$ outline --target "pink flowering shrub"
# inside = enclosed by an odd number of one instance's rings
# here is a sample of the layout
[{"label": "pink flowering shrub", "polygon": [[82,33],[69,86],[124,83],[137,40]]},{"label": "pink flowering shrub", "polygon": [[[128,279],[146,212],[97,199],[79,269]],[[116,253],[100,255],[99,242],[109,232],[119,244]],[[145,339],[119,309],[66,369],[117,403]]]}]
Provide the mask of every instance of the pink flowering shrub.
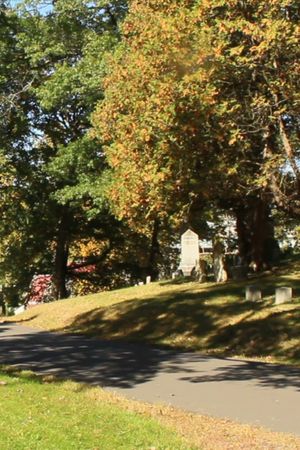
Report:
[{"label": "pink flowering shrub", "polygon": [[[55,299],[54,294],[54,290],[53,275],[45,274],[40,274],[34,276],[31,282],[29,292],[27,297],[26,306],[29,307],[42,303],[53,301]],[[87,280],[77,277],[81,275],[94,273],[96,269],[96,265],[90,265],[79,267],[74,263],[71,263],[68,267],[68,271],[71,278],[68,279],[67,288],[70,295],[82,295],[87,294],[96,290],[97,292],[97,287]]]},{"label": "pink flowering shrub", "polygon": [[38,275],[34,276],[31,282],[30,289],[28,296],[28,299],[26,303],[28,307],[35,305],[39,303],[45,302],[53,300],[53,279],[52,275],[45,274],[47,275]]},{"label": "pink flowering shrub", "polygon": [[87,273],[91,273],[95,272],[96,268],[96,265],[92,264],[87,265],[85,266],[79,267],[78,268],[76,263],[72,263],[68,265],[68,271],[72,273],[73,274]]}]

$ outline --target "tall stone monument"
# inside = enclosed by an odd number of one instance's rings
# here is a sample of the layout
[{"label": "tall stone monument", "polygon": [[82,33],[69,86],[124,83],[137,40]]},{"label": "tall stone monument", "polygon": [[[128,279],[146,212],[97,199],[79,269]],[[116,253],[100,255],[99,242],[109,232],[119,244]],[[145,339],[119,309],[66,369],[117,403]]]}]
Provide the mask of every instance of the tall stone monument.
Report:
[{"label": "tall stone monument", "polygon": [[199,238],[197,234],[190,229],[189,229],[184,233],[182,234],[181,239],[181,249],[180,264],[179,268],[183,273],[184,276],[190,276],[193,269],[197,267],[199,260]]}]

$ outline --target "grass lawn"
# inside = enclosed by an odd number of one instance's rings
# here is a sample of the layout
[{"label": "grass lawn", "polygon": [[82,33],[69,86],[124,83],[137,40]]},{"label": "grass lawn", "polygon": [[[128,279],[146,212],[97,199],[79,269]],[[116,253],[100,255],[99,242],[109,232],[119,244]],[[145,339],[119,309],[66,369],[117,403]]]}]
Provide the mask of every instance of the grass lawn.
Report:
[{"label": "grass lawn", "polygon": [[5,450],[81,450],[154,449],[185,450],[195,448],[191,445],[185,443],[174,431],[160,424],[153,418],[120,407],[109,400],[109,394],[105,394],[101,389],[89,388],[73,382],[55,382],[35,376],[29,372],[10,372],[2,368],[0,372],[0,449]]},{"label": "grass lawn", "polygon": [[286,434],[274,433],[247,425],[242,425],[229,421],[191,414],[161,405],[151,405],[133,401],[101,389],[68,381],[62,382],[48,376],[37,376],[27,371],[20,372],[12,367],[0,367],[0,450],[116,450],[120,449],[129,450],[186,450],[199,449],[222,450],[232,449],[271,450],[277,449],[294,450],[300,447],[300,439]]},{"label": "grass lawn", "polygon": [[[20,315],[4,319],[43,329],[86,334],[106,339],[137,341],[199,351],[210,354],[300,365],[300,264],[295,264],[277,272],[244,282],[212,283],[201,284],[184,280],[168,281],[49,303],[31,309]],[[294,437],[228,421],[193,414],[160,405],[151,405],[132,401],[96,388],[92,388],[67,381],[60,382],[34,376],[28,372],[16,373],[1,369],[0,374],[0,448],[4,450],[19,449],[67,450],[142,449],[180,449],[191,448],[216,450],[237,449],[300,449],[300,439]],[[293,286],[293,301],[287,304],[274,306],[274,287]],[[252,284],[262,287],[263,300],[256,302],[245,301],[245,287]]]},{"label": "grass lawn", "polygon": [[[121,339],[131,341],[141,341],[153,344],[200,351],[207,354],[251,359],[300,365],[300,263],[295,263],[277,272],[244,282],[229,282],[224,284],[187,282],[182,280],[162,282],[54,302],[33,308],[20,315],[8,319],[14,321],[22,321],[29,326],[52,330],[92,335],[105,339]],[[275,287],[286,286],[293,286],[293,302],[282,305],[274,306],[274,297]],[[263,301],[251,302],[245,300],[245,287],[252,284],[259,286],[263,293]]]}]

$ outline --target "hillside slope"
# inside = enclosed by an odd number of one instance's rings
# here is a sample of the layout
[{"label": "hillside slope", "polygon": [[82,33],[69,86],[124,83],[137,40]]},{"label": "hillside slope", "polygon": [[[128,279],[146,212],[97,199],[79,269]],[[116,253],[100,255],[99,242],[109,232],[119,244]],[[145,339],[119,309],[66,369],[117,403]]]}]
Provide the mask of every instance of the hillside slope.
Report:
[{"label": "hillside slope", "polygon": [[[48,330],[88,334],[104,339],[118,339],[143,341],[148,343],[200,351],[208,354],[259,359],[267,361],[300,364],[300,283],[297,267],[295,271],[287,270],[245,282],[230,282],[225,284],[186,282],[182,280],[155,283],[145,286],[135,287],[64,300],[38,306],[7,320],[20,321],[29,326]],[[278,306],[274,305],[275,286],[293,286],[293,302]],[[263,293],[263,300],[258,302],[245,301],[245,286],[254,284],[260,287]]]}]

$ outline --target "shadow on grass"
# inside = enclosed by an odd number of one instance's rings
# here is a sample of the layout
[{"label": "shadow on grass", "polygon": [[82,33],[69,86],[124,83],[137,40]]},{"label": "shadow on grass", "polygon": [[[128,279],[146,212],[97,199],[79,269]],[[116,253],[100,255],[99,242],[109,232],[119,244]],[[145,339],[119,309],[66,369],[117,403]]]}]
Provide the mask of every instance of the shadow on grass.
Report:
[{"label": "shadow on grass", "polygon": [[56,378],[52,376],[46,375],[42,375],[34,372],[30,370],[22,370],[15,366],[0,365],[0,374],[3,374],[9,377],[14,379],[16,376],[19,380],[23,380],[26,382],[33,382],[38,384],[61,383],[61,381]]},{"label": "shadow on grass", "polygon": [[[226,316],[240,314],[247,311],[253,312],[259,308],[258,304],[254,305],[249,302],[241,302],[237,305],[232,303],[224,303],[220,305],[210,304],[209,300],[217,294],[209,292],[192,292],[188,290],[178,293],[168,293],[144,300],[131,300],[104,308],[97,308],[77,317],[68,328],[69,331],[83,332],[105,338],[123,338],[131,340],[142,339],[154,343],[164,343],[164,340],[171,336],[185,333],[189,336],[206,336],[215,329],[215,321],[221,313]],[[218,288],[218,296],[228,296],[228,290]]]},{"label": "shadow on grass", "polygon": [[[202,355],[206,353],[221,356],[243,355],[247,357],[260,357],[273,356],[280,359],[300,364],[300,313],[299,308],[273,307],[270,297],[258,303],[244,300],[245,285],[254,284],[261,286],[265,296],[274,295],[275,286],[291,284],[295,292],[299,292],[299,282],[287,277],[283,279],[273,276],[263,280],[250,280],[246,283],[231,283],[216,285],[188,285],[177,290],[170,290],[147,300],[132,300],[99,308],[77,316],[69,326],[63,330],[70,334],[38,332],[10,332],[8,328],[16,325],[0,324],[0,364],[12,364],[20,368],[32,369],[61,378],[68,378],[87,383],[129,389],[138,384],[147,382],[162,372],[180,372],[192,383],[202,379],[199,375],[200,369],[195,370],[182,365],[213,361],[211,357]],[[289,373],[289,368],[268,365],[265,372],[259,364],[243,362],[243,368],[236,363],[225,369],[219,364],[207,380],[238,379],[245,377],[256,377],[262,385],[280,386],[295,386],[299,389],[300,370],[296,368]],[[198,350],[204,353],[179,353],[180,349]],[[93,340],[82,334],[98,337]],[[166,346],[173,347],[172,351],[167,350]]]},{"label": "shadow on grass", "polygon": [[264,357],[271,356],[295,362],[300,364],[300,350],[299,346],[300,332],[300,314],[299,310],[290,312],[286,311],[272,313],[265,318],[241,321],[236,324],[224,326],[219,328],[217,333],[210,337],[207,344],[208,348],[218,348],[225,345],[224,354],[231,355],[238,354],[250,357]]},{"label": "shadow on grass", "polygon": [[[3,316],[1,322],[0,320],[0,324],[7,324],[13,323],[17,322],[13,319],[18,316]],[[30,318],[24,319],[22,318],[21,322],[23,323],[32,321],[33,320],[38,317],[38,314],[36,314],[29,317]]]},{"label": "shadow on grass", "polygon": [[[190,288],[179,292],[171,292],[145,300],[124,302],[107,308],[98,308],[76,317],[74,321],[65,331],[86,334],[109,340],[114,339],[120,339],[130,341],[141,341],[157,345],[168,345],[178,349],[190,349],[223,356],[243,355],[247,357],[265,357],[270,356],[300,364],[300,351],[299,347],[300,333],[300,311],[296,307],[291,311],[287,310],[275,311],[269,298],[260,302],[251,302],[244,300],[244,285],[236,283],[211,286],[205,290],[193,292]],[[273,283],[263,286],[267,296],[273,289]]]}]

